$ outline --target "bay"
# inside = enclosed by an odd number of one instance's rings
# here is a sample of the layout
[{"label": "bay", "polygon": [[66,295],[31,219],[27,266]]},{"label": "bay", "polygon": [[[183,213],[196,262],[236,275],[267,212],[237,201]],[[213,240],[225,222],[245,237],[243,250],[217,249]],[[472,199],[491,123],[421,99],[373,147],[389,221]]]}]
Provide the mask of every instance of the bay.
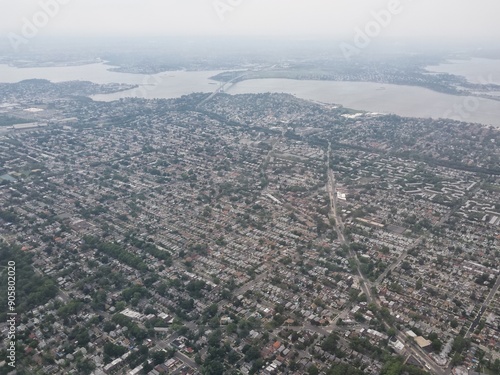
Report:
[{"label": "bay", "polygon": [[500,101],[480,98],[445,94],[419,87],[373,83],[369,82],[301,81],[286,79],[260,79],[239,82],[228,89],[227,93],[234,94],[272,92],[281,92],[293,94],[300,98],[327,103],[334,103],[343,105],[344,107],[373,112],[390,113],[409,117],[432,118],[445,118],[468,122],[475,122],[489,125],[500,126]]},{"label": "bay", "polygon": [[[488,125],[500,126],[500,101],[471,97],[457,96],[439,93],[420,87],[373,83],[369,82],[346,82],[307,80],[275,79],[257,79],[239,82],[226,89],[226,93],[233,94],[279,92],[291,94],[303,99],[327,103],[339,104],[345,107],[365,111],[396,114],[402,116],[428,118],[447,118],[461,121],[482,123]],[[89,81],[97,83],[122,83],[140,85],[135,89],[109,94],[92,96],[94,100],[111,101],[127,97],[156,98],[173,98],[196,92],[214,92],[219,84],[209,78],[219,73],[219,71],[173,71],[150,75],[125,73],[110,71],[111,66],[100,63],[78,66],[21,68],[0,64],[0,82],[15,82],[33,78],[46,79],[56,82],[75,80]]]},{"label": "bay", "polygon": [[460,60],[453,60],[437,65],[425,67],[429,72],[447,73],[465,77],[469,82],[479,84],[496,84],[500,85],[500,61],[498,60],[481,58],[470,58],[472,59]]}]

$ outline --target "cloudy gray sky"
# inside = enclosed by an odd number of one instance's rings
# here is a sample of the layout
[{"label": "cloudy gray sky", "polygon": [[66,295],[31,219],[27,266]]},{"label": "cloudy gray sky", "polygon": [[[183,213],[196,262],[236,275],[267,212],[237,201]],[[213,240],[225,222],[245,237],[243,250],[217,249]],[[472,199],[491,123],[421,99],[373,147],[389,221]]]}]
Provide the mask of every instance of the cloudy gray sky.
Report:
[{"label": "cloudy gray sky", "polygon": [[[0,0],[0,31],[4,36],[12,32],[20,34],[26,21],[38,22],[39,35],[89,36],[102,35],[144,36],[179,35],[252,35],[344,37],[353,34],[356,27],[363,28],[376,17],[372,13],[390,9],[393,2],[400,3],[387,25],[381,29],[382,36],[413,37],[417,36],[454,37],[460,38],[467,37],[491,39],[500,38],[500,25],[498,18],[500,7],[500,0],[287,0],[34,0]],[[48,21],[40,12],[50,13]]]}]

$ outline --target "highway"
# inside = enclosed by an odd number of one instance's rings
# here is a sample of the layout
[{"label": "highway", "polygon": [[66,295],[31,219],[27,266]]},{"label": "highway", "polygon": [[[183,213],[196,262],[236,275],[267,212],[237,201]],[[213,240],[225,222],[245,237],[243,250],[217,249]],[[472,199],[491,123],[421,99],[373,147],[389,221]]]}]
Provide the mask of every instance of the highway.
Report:
[{"label": "highway", "polygon": [[275,63],[274,65],[267,67],[263,67],[259,69],[247,71],[240,75],[231,79],[231,80],[225,82],[219,87],[208,97],[200,102],[196,107],[197,108],[198,108],[203,104],[210,100],[219,93],[224,92],[225,88],[229,85],[229,86],[236,81],[244,77],[250,73],[251,72],[257,72],[262,71],[268,69],[273,69],[276,65]]},{"label": "highway", "polygon": [[[337,204],[336,183],[334,174],[330,167],[330,160],[332,152],[331,142],[329,142],[327,161],[327,173],[328,179],[327,184],[327,188],[330,199],[330,213],[335,219],[335,228],[338,234],[338,237],[341,243],[348,245],[348,242],[345,238],[344,232],[345,228],[342,219],[341,215],[338,211]],[[396,335],[400,341],[404,342],[406,351],[411,354],[420,361],[423,366],[432,371],[432,374],[439,375],[447,375],[449,372],[443,369],[439,366],[419,347],[415,344],[406,341],[406,335],[394,327],[390,327],[396,330]],[[360,263],[356,253],[350,249],[349,252],[350,256],[355,260],[360,281],[360,285],[367,298],[368,303],[373,302],[380,308],[380,302],[377,296],[372,296],[371,289],[371,283],[362,273],[360,269]],[[387,323],[383,323],[388,327],[390,326]]]},{"label": "highway", "polygon": [[245,72],[245,73],[234,78],[224,83],[215,90],[211,95],[200,102],[196,107],[198,108],[202,105],[210,100],[216,95],[219,93],[224,92],[226,85],[230,85],[235,81],[241,78],[242,78],[248,74],[248,72]]},{"label": "highway", "polygon": [[480,310],[465,335],[465,339],[469,337],[471,332],[475,332],[474,331],[476,327],[480,322],[483,315],[487,308],[490,304],[494,297],[500,287],[500,275],[498,275],[497,278],[495,285],[492,288],[490,292],[485,300],[481,306]]}]

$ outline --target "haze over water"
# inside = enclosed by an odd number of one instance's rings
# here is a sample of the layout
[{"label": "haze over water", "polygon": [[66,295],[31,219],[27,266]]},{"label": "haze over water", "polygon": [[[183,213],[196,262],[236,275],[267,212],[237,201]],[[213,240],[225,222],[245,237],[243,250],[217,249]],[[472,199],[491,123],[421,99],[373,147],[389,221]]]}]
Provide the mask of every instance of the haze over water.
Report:
[{"label": "haze over water", "polygon": [[[443,94],[419,87],[363,82],[339,82],[329,81],[278,79],[259,79],[240,82],[226,89],[228,94],[276,92],[290,93],[304,99],[339,104],[349,108],[374,112],[391,113],[403,116],[429,118],[444,118],[500,126],[500,101],[477,98],[477,109],[460,114],[456,107],[463,107],[468,97]],[[18,68],[0,64],[0,82],[15,82],[33,78],[46,79],[56,82],[75,80],[88,81],[96,83],[118,83],[137,84],[141,88],[110,94],[93,96],[94,100],[110,101],[132,96],[147,98],[173,98],[196,92],[213,92],[219,84],[209,78],[220,72],[217,71],[173,71],[150,75],[124,73],[109,71],[111,67],[102,63],[98,63],[79,66],[59,67]],[[494,66],[500,67],[497,61],[484,59],[474,59],[450,64],[442,64],[436,67],[428,67],[429,71],[446,71],[457,74],[463,74],[472,82],[475,77],[481,77],[481,73],[488,72],[487,77],[496,81],[500,74],[500,68],[495,71]],[[483,69],[486,63],[491,69]],[[474,71],[480,72],[475,76]]]},{"label": "haze over water", "polygon": [[500,84],[500,61],[491,59],[477,58],[472,58],[468,60],[451,60],[447,63],[445,63],[435,66],[428,66],[427,70],[431,72],[447,73],[465,77],[469,82],[473,83],[484,84],[489,83],[496,84]]}]

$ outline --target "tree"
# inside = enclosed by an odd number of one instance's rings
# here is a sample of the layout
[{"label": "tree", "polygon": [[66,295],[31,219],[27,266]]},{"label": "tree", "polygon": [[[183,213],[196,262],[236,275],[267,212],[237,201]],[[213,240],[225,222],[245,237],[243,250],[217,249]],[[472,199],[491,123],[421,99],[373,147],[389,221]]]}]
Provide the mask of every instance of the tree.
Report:
[{"label": "tree", "polygon": [[161,350],[159,351],[157,351],[152,354],[153,363],[156,365],[164,363],[166,359],[167,355],[167,354],[165,351]]},{"label": "tree", "polygon": [[250,374],[254,374],[258,372],[263,367],[264,363],[264,361],[263,360],[259,358],[254,362],[250,371]]},{"label": "tree", "polygon": [[104,344],[104,353],[110,357],[113,358],[119,357],[126,353],[128,351],[125,347],[111,343],[112,342],[108,342]]},{"label": "tree", "polygon": [[205,311],[204,314],[207,318],[208,319],[215,317],[218,311],[218,305],[214,303],[215,304],[210,305]]},{"label": "tree", "polygon": [[351,365],[347,364],[339,363],[341,364],[334,364],[330,369],[327,374],[330,375],[363,375],[363,372],[357,369]]},{"label": "tree", "polygon": [[232,322],[227,325],[226,330],[229,335],[236,333],[237,333],[237,331],[238,327],[236,323]]},{"label": "tree", "polygon": [[311,365],[308,370],[308,374],[311,375],[317,375],[319,374],[319,370],[318,369],[315,365]]},{"label": "tree", "polygon": [[289,365],[289,369],[292,371],[294,371],[298,370],[299,366],[297,362],[294,360],[292,360]]},{"label": "tree", "polygon": [[153,370],[153,368],[152,364],[151,364],[147,361],[145,361],[143,365],[143,373],[147,374],[148,373]]},{"label": "tree", "polygon": [[499,374],[500,372],[500,359],[496,359],[493,364],[492,363],[491,370],[494,372],[492,373]]},{"label": "tree", "polygon": [[391,327],[391,329],[390,327],[387,331],[387,335],[390,337],[396,336],[397,333],[395,329]]},{"label": "tree", "polygon": [[254,346],[250,346],[250,347],[245,353],[245,361],[250,362],[259,358],[260,358],[260,351],[258,347]]},{"label": "tree", "polygon": [[470,340],[465,338],[461,336],[457,336],[454,340],[453,344],[452,345],[452,350],[458,353],[461,353],[462,351],[470,346]]},{"label": "tree", "polygon": [[228,354],[227,358],[229,363],[233,364],[237,362],[240,358],[240,356],[236,351],[232,350],[228,353]]},{"label": "tree", "polygon": [[279,314],[283,314],[284,312],[284,306],[281,304],[276,304],[274,308],[275,313]]},{"label": "tree", "polygon": [[435,352],[440,352],[442,348],[442,343],[439,339],[435,338],[437,339],[432,340],[432,347]]},{"label": "tree", "polygon": [[203,374],[206,375],[223,375],[225,369],[224,364],[219,361],[214,361],[216,360],[208,362],[203,366]]},{"label": "tree", "polygon": [[323,350],[333,355],[337,347],[338,340],[338,336],[332,333],[324,340],[321,346]]},{"label": "tree", "polygon": [[385,363],[384,367],[382,368],[381,375],[400,375],[402,371],[403,367],[403,365],[402,361],[398,358],[394,359],[391,359],[389,362]]},{"label": "tree", "polygon": [[93,361],[90,361],[89,359],[85,359],[81,361],[77,361],[76,367],[80,374],[87,375],[91,374],[94,369],[95,369],[95,365]]},{"label": "tree", "polygon": [[219,347],[220,345],[222,334],[220,330],[215,330],[208,338],[208,346],[211,347]]},{"label": "tree", "polygon": [[203,363],[201,355],[198,353],[196,354],[194,359],[196,364],[201,365]]},{"label": "tree", "polygon": [[462,357],[459,353],[455,353],[452,358],[450,364],[451,366],[455,366],[459,365],[463,362],[463,358]]}]

